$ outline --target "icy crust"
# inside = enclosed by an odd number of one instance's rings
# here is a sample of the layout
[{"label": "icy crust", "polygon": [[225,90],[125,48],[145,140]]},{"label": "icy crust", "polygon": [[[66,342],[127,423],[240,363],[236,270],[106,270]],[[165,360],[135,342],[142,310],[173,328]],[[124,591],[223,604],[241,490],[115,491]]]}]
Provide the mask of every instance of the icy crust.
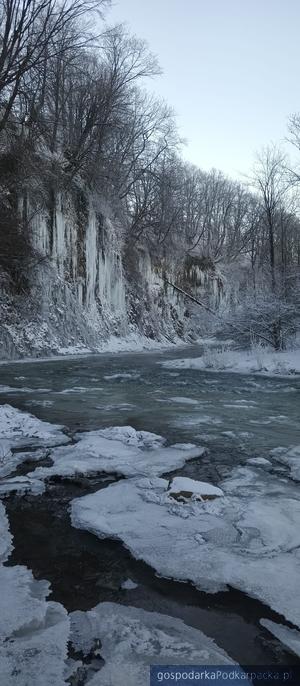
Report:
[{"label": "icy crust", "polygon": [[261,619],[260,624],[265,628],[272,634],[293,653],[298,657],[300,657],[300,632],[295,629],[290,628],[281,624],[278,624],[270,620],[266,619]]},{"label": "icy crust", "polygon": [[69,442],[69,438],[62,432],[63,426],[52,424],[40,420],[27,412],[23,412],[7,404],[0,406],[0,440],[5,439],[11,447],[17,447],[38,446],[42,445],[53,446]]},{"label": "icy crust", "polygon": [[71,640],[75,648],[87,654],[93,649],[96,641],[101,641],[100,655],[105,661],[104,665],[88,682],[90,686],[124,686],[124,674],[126,686],[140,686],[149,682],[149,665],[154,664],[232,664],[231,660],[222,649],[217,646],[215,642],[200,631],[187,626],[182,620],[132,607],[127,607],[108,602],[100,604],[87,613],[78,611],[71,614]]},{"label": "icy crust", "polygon": [[108,473],[116,473],[126,477],[158,475],[181,467],[189,460],[200,457],[205,453],[205,449],[191,444],[180,444],[169,447],[162,447],[164,439],[158,435],[142,431],[136,431],[131,427],[113,427],[107,429],[78,434],[74,437],[79,441],[75,445],[65,446],[54,449],[50,455],[54,465],[47,468],[39,467],[33,473],[34,478],[49,478],[55,475],[63,477],[78,474],[87,474],[103,472]]},{"label": "icy crust", "polygon": [[96,493],[74,500],[72,504],[72,522],[75,527],[85,529],[102,538],[119,538],[137,559],[142,559],[162,576],[183,581],[190,581],[198,588],[207,592],[216,592],[232,586],[265,603],[300,627],[300,600],[299,589],[300,567],[300,501],[297,487],[262,470],[245,467],[234,470],[232,477],[221,484],[224,496],[202,502],[195,499],[184,502],[177,502],[168,495],[168,482],[160,478],[133,479],[120,482]]}]

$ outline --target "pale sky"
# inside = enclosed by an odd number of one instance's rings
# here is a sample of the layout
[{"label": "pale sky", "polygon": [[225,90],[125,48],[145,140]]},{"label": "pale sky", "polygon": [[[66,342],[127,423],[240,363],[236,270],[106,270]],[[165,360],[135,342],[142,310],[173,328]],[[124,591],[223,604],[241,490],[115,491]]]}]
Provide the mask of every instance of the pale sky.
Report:
[{"label": "pale sky", "polygon": [[131,32],[146,40],[158,58],[164,74],[149,83],[149,87],[164,98],[176,111],[181,135],[189,141],[184,151],[184,156],[192,162],[205,169],[218,168],[235,178],[250,171],[255,151],[271,142],[281,143],[287,135],[287,124],[289,115],[300,110],[300,0],[113,0],[113,6],[106,17],[109,24],[126,22]]}]

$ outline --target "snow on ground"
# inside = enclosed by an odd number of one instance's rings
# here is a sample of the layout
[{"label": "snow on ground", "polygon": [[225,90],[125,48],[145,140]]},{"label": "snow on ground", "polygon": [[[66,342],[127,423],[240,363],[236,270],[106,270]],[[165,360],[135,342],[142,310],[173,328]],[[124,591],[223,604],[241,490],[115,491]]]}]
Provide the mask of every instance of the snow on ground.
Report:
[{"label": "snow on ground", "polygon": [[174,369],[187,369],[236,372],[239,373],[262,373],[283,375],[296,374],[300,374],[300,350],[284,351],[278,352],[261,347],[257,347],[250,350],[243,351],[231,350],[216,350],[206,352],[202,357],[171,360],[167,360],[160,363],[163,367]]},{"label": "snow on ground", "polygon": [[[108,339],[100,341],[99,345],[90,348],[80,344],[77,345],[57,346],[49,351],[48,355],[44,343],[41,350],[45,352],[45,356],[40,356],[41,349],[35,349],[31,352],[38,354],[36,357],[23,357],[19,359],[14,359],[0,360],[0,365],[14,364],[28,362],[47,362],[47,361],[63,359],[67,357],[77,358],[91,356],[101,353],[111,354],[121,352],[131,352],[156,351],[177,348],[183,348],[187,346],[188,342],[183,341],[183,339],[174,336],[174,340],[162,337],[158,340],[151,339],[137,332],[134,332],[125,336],[110,336]],[[201,345],[201,338],[199,342]]]},{"label": "snow on ground", "polygon": [[76,649],[88,655],[95,646],[95,641],[102,645],[96,651],[105,661],[104,666],[88,680],[89,686],[123,686],[125,677],[126,686],[140,686],[149,682],[149,665],[154,664],[199,664],[214,665],[233,664],[229,657],[215,642],[200,631],[187,626],[182,620],[157,613],[148,612],[138,608],[122,606],[114,603],[105,602],[85,613],[79,611],[71,613],[71,641]]},{"label": "snow on ground", "polygon": [[168,495],[168,482],[160,478],[131,479],[111,485],[105,490],[74,500],[72,504],[72,522],[75,527],[85,529],[101,538],[119,538],[136,558],[143,560],[157,571],[160,576],[191,582],[202,591],[213,592],[232,586],[265,603],[300,627],[300,597],[299,593],[300,563],[300,503],[298,489],[292,482],[280,479],[262,470],[248,467],[241,467],[233,471],[232,476],[221,484],[224,496],[213,500],[177,502]]},{"label": "snow on ground", "polygon": [[266,619],[261,619],[260,624],[265,628],[272,634],[284,645],[293,653],[300,658],[300,632],[295,629],[290,628],[281,624],[278,624],[270,620]]},{"label": "snow on ground", "polygon": [[180,444],[168,447],[162,447],[163,438],[148,432],[136,431],[131,427],[113,427],[108,429],[76,434],[77,444],[56,448],[50,453],[54,464],[50,467],[39,467],[31,474],[35,478],[48,478],[55,475],[62,476],[71,476],[75,474],[87,474],[103,472],[114,473],[129,477],[161,474],[182,467],[189,460],[203,456],[206,452],[204,448],[198,447],[193,444]]},{"label": "snow on ground", "polygon": [[287,449],[283,448],[277,448],[271,451],[271,457],[276,461],[290,468],[290,477],[296,481],[300,481],[300,446],[296,446]]}]

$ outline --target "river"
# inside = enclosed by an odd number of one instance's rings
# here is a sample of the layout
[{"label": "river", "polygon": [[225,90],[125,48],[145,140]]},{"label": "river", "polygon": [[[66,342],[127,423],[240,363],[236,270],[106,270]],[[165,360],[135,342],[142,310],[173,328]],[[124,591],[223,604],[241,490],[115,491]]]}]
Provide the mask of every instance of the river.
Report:
[{"label": "river", "polygon": [[[156,352],[104,354],[71,359],[10,363],[1,366],[0,401],[29,412],[46,421],[63,424],[71,436],[77,431],[128,425],[165,436],[168,443],[194,442],[208,448],[208,454],[202,459],[188,463],[179,473],[216,484],[230,473],[233,466],[244,463],[249,457],[267,457],[271,449],[300,443],[299,420],[300,379],[207,372],[184,369],[166,369],[160,364],[167,359],[199,356],[199,346],[188,348]],[[261,603],[235,590],[211,595],[195,590],[192,586],[158,578],[150,567],[134,560],[121,543],[97,538],[71,527],[69,516],[69,502],[74,498],[107,486],[115,477],[101,476],[51,482],[43,496],[11,495],[5,500],[15,547],[8,564],[27,564],[37,578],[48,578],[52,585],[52,599],[62,602],[68,610],[89,609],[102,600],[111,600],[180,617],[189,625],[202,629],[241,664],[295,663],[296,661],[258,622],[262,616],[282,622],[282,618]],[[136,588],[124,590],[121,585],[128,577],[136,583]],[[18,473],[24,473],[30,469],[29,464],[20,466]]]}]

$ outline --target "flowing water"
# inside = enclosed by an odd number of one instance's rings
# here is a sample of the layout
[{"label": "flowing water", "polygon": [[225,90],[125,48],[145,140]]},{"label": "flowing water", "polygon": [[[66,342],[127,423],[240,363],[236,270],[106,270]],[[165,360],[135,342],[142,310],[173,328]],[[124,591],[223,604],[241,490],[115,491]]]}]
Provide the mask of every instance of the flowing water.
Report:
[{"label": "flowing water", "polygon": [[[300,379],[296,377],[282,378],[206,372],[163,368],[160,363],[168,359],[199,356],[199,347],[164,352],[131,354],[97,355],[82,358],[8,364],[1,367],[0,401],[30,412],[44,420],[65,425],[70,435],[79,430],[89,430],[116,425],[129,425],[163,435],[169,442],[194,442],[209,449],[208,455],[190,463],[179,473],[216,483],[227,475],[234,465],[242,464],[249,457],[267,457],[272,448],[300,444],[299,408],[300,404]],[[279,621],[283,620],[261,603],[233,590],[212,595],[201,593],[188,585],[157,578],[151,568],[133,559],[120,543],[100,539],[71,527],[68,510],[70,501],[76,497],[107,486],[115,477],[100,476],[66,481],[51,481],[44,496],[11,496],[5,500],[16,547],[8,564],[25,564],[32,569],[36,577],[49,579],[52,586],[52,599],[62,602],[68,610],[89,609],[101,601],[109,600],[133,605],[179,617],[213,637],[234,659],[245,664],[296,663],[294,659],[259,624],[259,618],[266,617]],[[129,578],[136,582],[137,588],[122,590],[122,583]]]}]

